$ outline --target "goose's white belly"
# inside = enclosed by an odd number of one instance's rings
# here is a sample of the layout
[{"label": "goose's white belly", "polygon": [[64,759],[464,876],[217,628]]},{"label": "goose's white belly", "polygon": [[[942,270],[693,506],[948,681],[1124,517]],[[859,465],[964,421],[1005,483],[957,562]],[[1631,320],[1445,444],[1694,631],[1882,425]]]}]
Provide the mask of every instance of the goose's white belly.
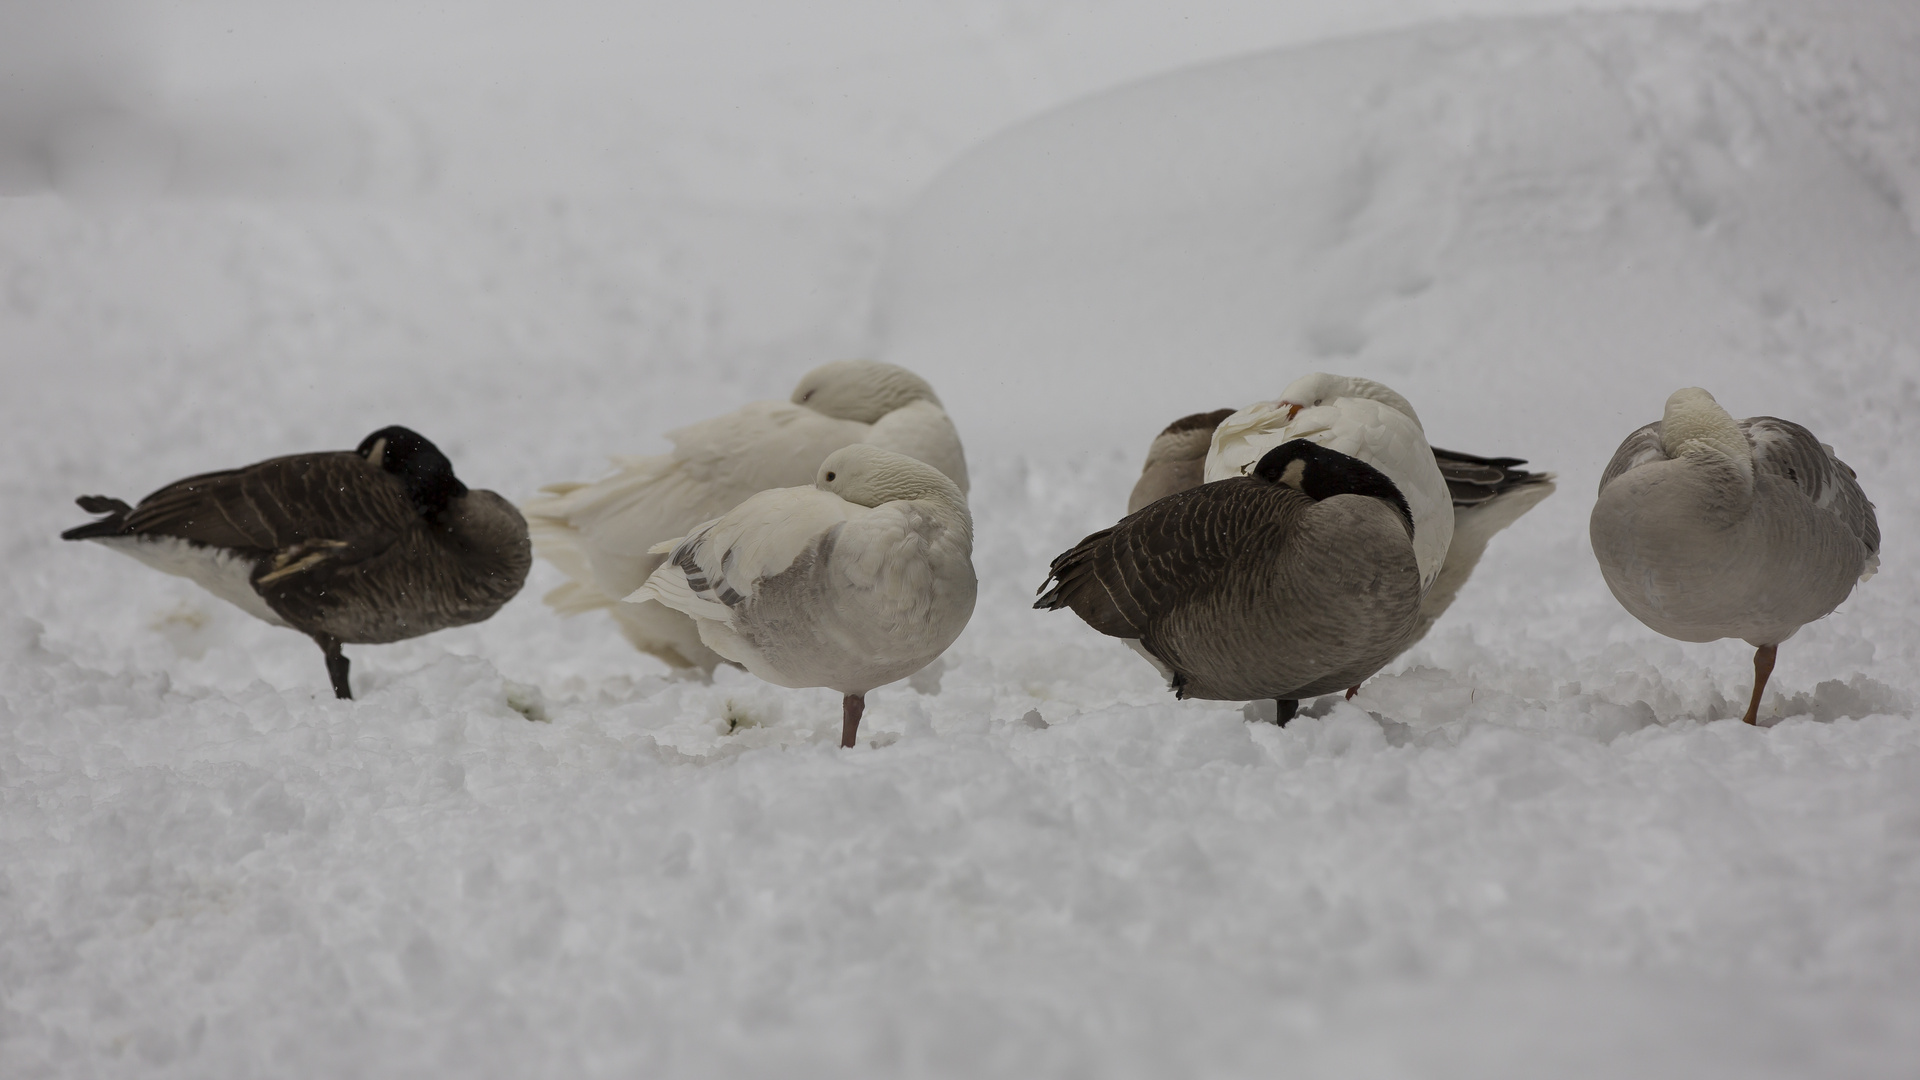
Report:
[{"label": "goose's white belly", "polygon": [[254,589],[250,578],[255,564],[224,549],[194,544],[174,537],[149,536],[96,538],[97,542],[128,555],[155,569],[191,580],[216,596],[273,625],[287,625]]}]

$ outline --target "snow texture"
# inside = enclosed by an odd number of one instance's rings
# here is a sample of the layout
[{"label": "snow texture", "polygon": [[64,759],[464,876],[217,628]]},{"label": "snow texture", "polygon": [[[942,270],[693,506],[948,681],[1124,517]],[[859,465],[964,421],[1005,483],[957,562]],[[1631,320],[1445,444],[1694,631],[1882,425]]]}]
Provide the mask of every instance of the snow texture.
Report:
[{"label": "snow texture", "polygon": [[[0,44],[18,75],[0,123],[0,477],[0,1076],[706,1076],[1911,1077],[1920,1066],[1920,559],[1920,462],[1904,443],[1920,387],[1920,17],[1906,0],[1783,0],[1702,10],[1558,14],[1573,3],[1198,4],[989,2],[924,8],[847,0],[781,15],[738,2],[671,24],[666,4],[485,5],[456,21],[431,4],[82,4]],[[303,449],[342,448],[395,421],[434,438],[467,482],[515,497],[664,445],[665,429],[786,390],[815,363],[863,351],[917,368],[937,386],[969,443],[981,593],[972,624],[941,662],[870,697],[859,749],[838,751],[839,699],[722,670],[712,684],[673,678],[595,616],[561,621],[537,601],[561,576],[545,565],[494,620],[390,646],[350,648],[359,700],[334,701],[313,644],[99,546],[60,543],[81,492],[135,498],[176,477]],[[1172,700],[1140,658],[1066,615],[1028,609],[1049,557],[1118,516],[1152,434],[1181,413],[1247,403],[1316,368],[1377,377],[1410,397],[1439,446],[1524,457],[1561,475],[1561,490],[1502,536],[1434,633],[1348,702],[1322,698],[1285,729],[1248,721],[1260,707]],[[1584,538],[1594,483],[1613,446],[1681,385],[1705,385],[1735,412],[1805,422],[1858,471],[1888,537],[1879,576],[1784,646],[1758,729],[1741,726],[1750,650],[1661,639],[1608,597]]]}]

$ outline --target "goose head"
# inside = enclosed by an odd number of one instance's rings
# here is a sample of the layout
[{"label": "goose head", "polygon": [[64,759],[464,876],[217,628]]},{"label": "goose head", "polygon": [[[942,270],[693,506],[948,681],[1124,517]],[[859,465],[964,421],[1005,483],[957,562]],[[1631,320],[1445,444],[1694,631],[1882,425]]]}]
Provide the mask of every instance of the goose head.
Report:
[{"label": "goose head", "polygon": [[1694,386],[1674,391],[1666,402],[1660,435],[1662,448],[1669,458],[1695,457],[1726,463],[1750,486],[1753,473],[1752,450],[1739,425],[1708,391]]},{"label": "goose head", "polygon": [[958,507],[965,507],[965,498],[954,483],[938,470],[915,459],[869,444],[852,444],[830,454],[816,473],[815,487],[835,494],[849,502],[872,508],[896,500],[944,500]]},{"label": "goose head", "polygon": [[433,516],[443,510],[451,500],[467,493],[467,487],[455,477],[450,461],[433,443],[410,429],[397,425],[380,429],[367,436],[355,450],[373,466],[393,475],[401,481],[413,506],[423,516]]},{"label": "goose head", "polygon": [[829,417],[871,424],[897,409],[923,399],[939,405],[939,400],[929,384],[916,374],[895,365],[870,360],[846,360],[823,365],[807,373],[795,388],[790,400]]},{"label": "goose head", "polygon": [[1403,521],[1411,538],[1414,528],[1410,506],[1398,487],[1382,472],[1360,459],[1324,447],[1305,439],[1294,439],[1266,452],[1251,473],[1256,479],[1293,488],[1317,501],[1341,494],[1354,494],[1380,499],[1393,508]]},{"label": "goose head", "polygon": [[1302,410],[1329,405],[1341,398],[1365,398],[1388,406],[1406,415],[1417,427],[1421,426],[1416,413],[1406,398],[1380,383],[1364,378],[1323,373],[1313,373],[1297,379],[1284,390],[1275,405],[1283,412],[1289,422],[1295,419]]}]

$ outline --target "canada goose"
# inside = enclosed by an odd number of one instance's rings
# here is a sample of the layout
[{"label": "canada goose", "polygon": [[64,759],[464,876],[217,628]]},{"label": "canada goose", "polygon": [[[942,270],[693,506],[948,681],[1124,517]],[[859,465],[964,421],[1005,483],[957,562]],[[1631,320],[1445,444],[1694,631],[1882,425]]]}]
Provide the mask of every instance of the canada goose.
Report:
[{"label": "canada goose", "polygon": [[660,604],[626,602],[664,560],[651,549],[722,515],[756,492],[811,484],[820,465],[834,451],[859,441],[881,446],[925,462],[946,475],[965,493],[969,481],[959,437],[931,387],[919,376],[891,364],[855,360],[826,364],[803,377],[787,402],[763,401],[668,433],[674,452],[654,457],[615,459],[616,471],[596,483],[556,483],[525,505],[536,550],[572,580],[546,594],[545,601],[564,616],[606,608],[631,644],[675,667],[710,672],[723,658],[704,645],[692,620]]},{"label": "canada goose", "polygon": [[[1379,464],[1384,452],[1371,449],[1356,434],[1367,430],[1364,422],[1376,409],[1343,410],[1342,398],[1362,398],[1392,407],[1420,426],[1406,399],[1377,382],[1318,373],[1295,381],[1277,401],[1258,403],[1236,413],[1227,410],[1181,418],[1156,438],[1129,506],[1129,513],[1146,504],[1145,493],[1157,498],[1203,482],[1204,471],[1187,466],[1193,443],[1205,438],[1217,476],[1236,475],[1258,455],[1290,437],[1306,437],[1322,445],[1352,446],[1357,457]],[[1555,490],[1554,474],[1521,470],[1525,458],[1488,458],[1435,448],[1429,449],[1453,513],[1453,530],[1422,601],[1419,629],[1406,643],[1409,647],[1423,637],[1452,603],[1478,563],[1491,539]],[[1391,451],[1395,440],[1377,438],[1395,433],[1396,427],[1377,426],[1374,442]],[[1315,410],[1331,406],[1335,410],[1330,424]],[[1231,415],[1233,427],[1222,437],[1213,436]]]},{"label": "canada goose", "polygon": [[1755,725],[1761,696],[1774,665],[1777,647],[1805,624],[1828,615],[1877,569],[1880,538],[1874,511],[1851,470],[1805,427],[1765,415],[1737,421],[1704,389],[1684,388],[1667,398],[1663,419],[1634,431],[1623,441],[1604,472],[1590,520],[1590,540],[1608,587],[1626,609],[1649,628],[1677,640],[1699,642],[1737,636],[1755,647],[1755,684],[1743,720]]},{"label": "canada goose", "polygon": [[1276,699],[1282,725],[1294,715],[1299,699],[1355,686],[1396,656],[1417,624],[1421,591],[1413,512],[1401,491],[1382,471],[1362,460],[1298,438],[1266,452],[1250,474],[1209,483],[1157,500],[1108,529],[1092,534],[1053,561],[1036,609],[1070,608],[1098,632],[1126,640],[1161,669],[1177,697],[1221,700]]},{"label": "canada goose", "polygon": [[792,688],[826,686],[844,694],[842,746],[853,747],[868,690],[913,674],[939,656],[963,630],[973,610],[977,587],[971,557],[972,529],[967,503],[958,486],[938,470],[918,460],[871,445],[857,444],[833,451],[821,465],[813,486],[761,491],[683,538],[655,546],[667,559],[628,600],[654,600],[692,618],[705,645],[768,682]]},{"label": "canada goose", "polygon": [[273,458],[243,468],[194,476],[166,485],[134,506],[107,496],[84,496],[76,500],[83,510],[108,516],[61,533],[66,540],[95,540],[165,572],[184,576],[260,619],[306,633],[321,647],[336,697],[352,698],[343,644],[383,644],[487,619],[519,591],[532,563],[525,521],[509,502],[490,490],[470,490],[456,478],[449,461],[430,441],[405,427],[391,426],[372,433],[352,452],[318,452]]}]

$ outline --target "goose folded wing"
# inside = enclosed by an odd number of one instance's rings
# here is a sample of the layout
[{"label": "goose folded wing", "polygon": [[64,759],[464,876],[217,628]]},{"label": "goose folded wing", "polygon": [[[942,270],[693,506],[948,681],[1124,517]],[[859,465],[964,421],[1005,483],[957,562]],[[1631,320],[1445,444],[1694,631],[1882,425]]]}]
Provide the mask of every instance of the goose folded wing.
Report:
[{"label": "goose folded wing", "polygon": [[1053,561],[1047,590],[1034,605],[1047,610],[1069,605],[1090,626],[1109,637],[1142,638],[1159,619],[1183,605],[1203,600],[1221,579],[1221,570],[1240,553],[1277,546],[1276,504],[1294,496],[1291,490],[1248,480],[1231,480],[1182,491],[1152,504],[1109,529],[1091,535]]},{"label": "goose folded wing", "polygon": [[1650,463],[1668,459],[1662,440],[1663,422],[1657,421],[1640,428],[1629,434],[1622,442],[1603,472],[1598,488],[1602,492],[1616,478],[1636,468]]},{"label": "goose folded wing", "polygon": [[640,588],[624,598],[631,603],[653,600],[694,617],[728,622],[734,611],[750,604],[766,581],[780,574],[808,553],[816,551],[835,530],[864,509],[818,489],[794,487],[760,492],[719,518],[704,524],[684,538],[656,546],[651,550],[668,556]]},{"label": "goose folded wing", "polygon": [[1865,547],[1870,556],[1878,553],[1880,539],[1875,510],[1859,485],[1852,469],[1838,459],[1831,447],[1821,443],[1807,428],[1787,420],[1762,416],[1740,422],[1752,446],[1756,472],[1768,473],[1793,483],[1814,506],[1836,517]]}]

